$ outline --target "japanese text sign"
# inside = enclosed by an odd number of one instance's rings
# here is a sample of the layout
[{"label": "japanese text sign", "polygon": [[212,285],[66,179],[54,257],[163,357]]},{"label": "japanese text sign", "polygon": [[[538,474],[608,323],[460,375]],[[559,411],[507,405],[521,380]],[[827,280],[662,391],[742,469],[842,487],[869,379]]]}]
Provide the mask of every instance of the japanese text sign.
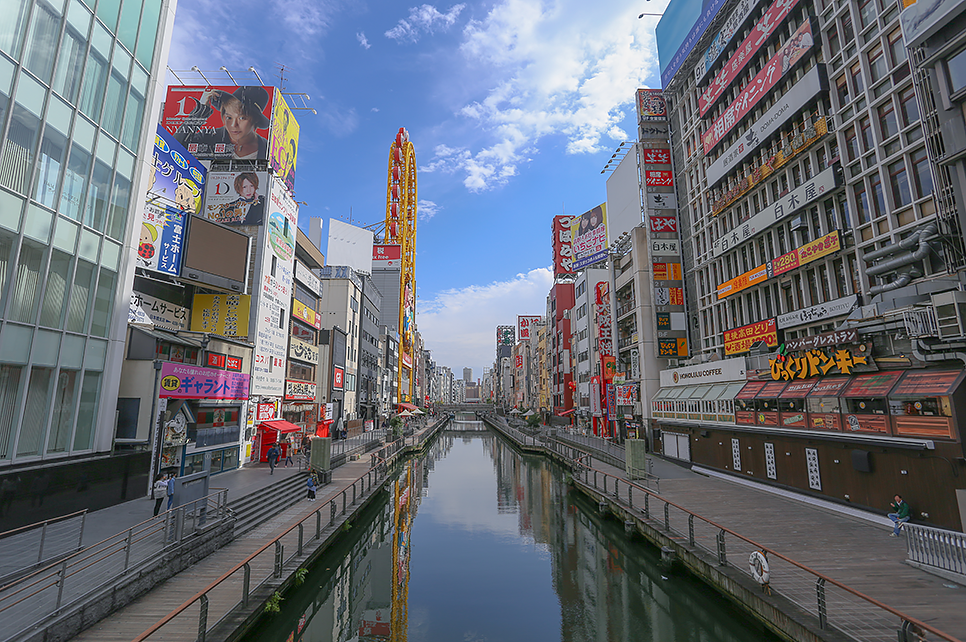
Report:
[{"label": "japanese text sign", "polygon": [[196,294],[193,300],[190,329],[194,332],[203,332],[231,337],[248,336],[251,295],[219,294]]},{"label": "japanese text sign", "polygon": [[572,274],[574,255],[572,245],[572,227],[573,217],[564,215],[554,217],[552,227],[552,245],[553,253],[554,275],[567,274]]},{"label": "japanese text sign", "polygon": [[843,348],[827,351],[816,348],[796,356],[780,359],[769,359],[772,380],[780,380],[803,379],[811,377],[825,376],[831,374],[851,374],[854,367],[858,365],[868,365],[866,355],[854,354],[851,350]]},{"label": "japanese text sign", "polygon": [[165,362],[162,364],[160,397],[189,399],[249,399],[249,375],[201,367]]},{"label": "japanese text sign", "polygon": [[539,316],[518,316],[518,334],[521,340],[529,340],[531,328],[536,325],[539,325],[542,321],[543,317]]},{"label": "japanese text sign", "polygon": [[724,331],[723,335],[726,355],[733,355],[748,351],[755,342],[763,341],[769,346],[778,346],[776,319],[769,319],[733,329]]},{"label": "japanese text sign", "polygon": [[677,233],[677,218],[674,216],[649,216],[649,224],[651,232],[668,232]]}]

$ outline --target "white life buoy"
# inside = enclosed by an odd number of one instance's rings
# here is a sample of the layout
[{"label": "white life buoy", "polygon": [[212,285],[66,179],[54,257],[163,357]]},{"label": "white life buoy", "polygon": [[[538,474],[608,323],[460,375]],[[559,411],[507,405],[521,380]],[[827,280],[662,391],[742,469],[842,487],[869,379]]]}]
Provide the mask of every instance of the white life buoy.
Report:
[{"label": "white life buoy", "polygon": [[749,557],[749,563],[751,574],[756,581],[760,584],[767,584],[769,580],[769,566],[766,556],[760,551],[753,551]]}]

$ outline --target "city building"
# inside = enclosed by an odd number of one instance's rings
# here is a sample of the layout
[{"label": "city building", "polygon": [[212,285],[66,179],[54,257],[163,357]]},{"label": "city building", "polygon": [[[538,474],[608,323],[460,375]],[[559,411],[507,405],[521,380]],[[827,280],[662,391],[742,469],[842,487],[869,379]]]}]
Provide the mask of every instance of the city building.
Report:
[{"label": "city building", "polygon": [[[337,327],[343,330],[346,343],[343,363],[333,362],[337,369],[342,368],[341,376],[343,380],[337,389],[333,380],[333,389],[341,390],[341,400],[335,400],[335,420],[343,419],[347,429],[361,430],[363,423],[359,416],[357,383],[359,373],[360,341],[362,319],[363,277],[349,266],[325,266],[319,272],[323,286],[323,292],[321,308],[322,326],[326,328]],[[341,352],[334,348],[333,355]]]}]

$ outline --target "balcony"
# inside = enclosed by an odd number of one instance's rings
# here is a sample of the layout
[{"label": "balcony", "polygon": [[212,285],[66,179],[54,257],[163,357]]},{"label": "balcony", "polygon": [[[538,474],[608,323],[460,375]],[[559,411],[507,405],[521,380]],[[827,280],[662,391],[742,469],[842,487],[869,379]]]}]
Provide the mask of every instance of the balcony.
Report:
[{"label": "balcony", "polygon": [[636,302],[632,300],[618,303],[617,310],[617,319],[621,318],[636,309]]}]

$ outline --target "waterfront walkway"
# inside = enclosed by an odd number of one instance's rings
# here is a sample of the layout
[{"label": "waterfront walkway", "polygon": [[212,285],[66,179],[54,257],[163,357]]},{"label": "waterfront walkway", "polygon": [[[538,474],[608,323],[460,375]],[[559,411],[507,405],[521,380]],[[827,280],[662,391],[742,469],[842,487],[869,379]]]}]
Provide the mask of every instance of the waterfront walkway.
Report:
[{"label": "waterfront walkway", "polygon": [[[888,518],[872,513],[805,502],[802,495],[785,496],[737,481],[729,476],[699,469],[690,469],[649,454],[654,463],[652,472],[660,478],[661,497],[777,552],[960,640],[966,639],[966,587],[908,565],[904,538],[891,538],[892,526]],[[591,467],[626,480],[627,476],[623,470],[594,459]],[[659,510],[661,506],[652,504],[652,510]]]}]

